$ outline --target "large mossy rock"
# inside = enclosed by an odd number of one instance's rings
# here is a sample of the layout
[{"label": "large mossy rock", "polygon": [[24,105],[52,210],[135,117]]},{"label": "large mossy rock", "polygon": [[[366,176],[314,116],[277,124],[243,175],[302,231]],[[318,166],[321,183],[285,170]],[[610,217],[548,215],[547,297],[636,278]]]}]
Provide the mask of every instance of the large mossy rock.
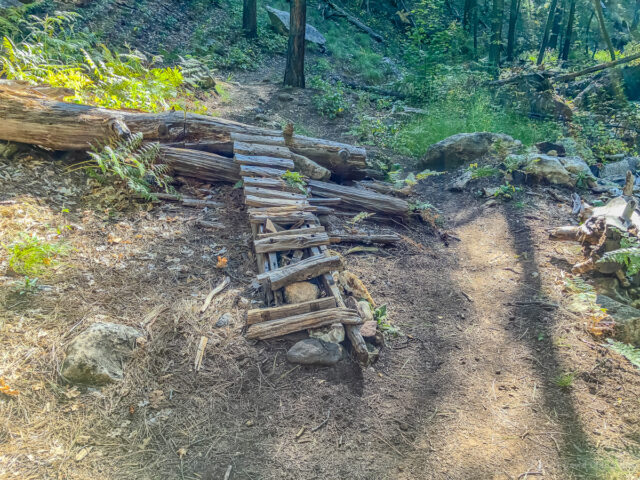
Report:
[{"label": "large mossy rock", "polygon": [[[271,24],[277,32],[284,35],[288,35],[290,26],[290,13],[285,11],[279,10],[269,6],[265,6],[268,13]],[[305,36],[305,40],[323,47],[326,43],[325,37],[314,27],[306,23]]]},{"label": "large mossy rock", "polygon": [[66,351],[66,357],[62,365],[61,374],[67,381],[73,383],[98,386],[122,380],[124,375],[123,368],[124,362],[134,349],[136,345],[136,339],[142,336],[141,332],[129,326],[111,323],[94,323],[72,340]]},{"label": "large mossy rock", "polygon": [[604,295],[598,295],[596,301],[601,307],[606,309],[607,313],[615,320],[615,332],[614,337],[621,342],[628,343],[636,346],[640,346],[640,310],[624,304]]},{"label": "large mossy rock", "polygon": [[452,170],[469,163],[473,163],[489,153],[497,142],[501,142],[507,149],[511,150],[520,146],[520,142],[507,135],[503,134],[487,132],[475,132],[473,133],[462,133],[454,135],[430,146],[418,165],[419,169]]}]

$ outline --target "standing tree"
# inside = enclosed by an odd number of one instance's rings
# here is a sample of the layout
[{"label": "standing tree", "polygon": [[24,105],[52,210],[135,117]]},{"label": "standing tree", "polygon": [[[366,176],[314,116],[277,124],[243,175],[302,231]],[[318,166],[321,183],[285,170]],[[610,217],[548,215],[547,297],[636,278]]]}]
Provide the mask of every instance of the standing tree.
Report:
[{"label": "standing tree", "polygon": [[[537,60],[535,65],[541,65],[543,61],[547,46],[552,25],[555,17],[555,13],[558,0],[552,0],[549,11],[543,35]],[[594,0],[599,1],[601,0]]]},{"label": "standing tree", "polygon": [[285,85],[302,88],[305,88],[304,67],[305,41],[306,19],[306,0],[291,0],[290,17],[290,26],[288,46],[286,66],[284,80]]},{"label": "standing tree", "polygon": [[601,0],[593,0],[596,16],[598,19],[602,37],[609,51],[612,62],[615,60],[615,52],[609,35],[606,26],[604,16],[601,3]]},{"label": "standing tree", "polygon": [[514,57],[515,44],[516,28],[517,22],[520,6],[520,0],[511,0],[510,5],[509,23],[508,27],[507,42],[507,53],[506,51],[508,61],[513,61]]},{"label": "standing tree", "polygon": [[571,0],[569,13],[568,16],[567,26],[564,39],[564,43],[560,57],[563,60],[568,60],[569,53],[571,45],[575,15],[576,0]]},{"label": "standing tree", "polygon": [[564,6],[562,0],[561,3],[556,10],[555,14],[548,43],[547,48],[552,50],[558,48],[559,42],[559,38],[562,25],[563,13]]},{"label": "standing tree", "polygon": [[257,0],[244,0],[243,5],[243,27],[244,35],[249,38],[253,38],[257,37]]},{"label": "standing tree", "polygon": [[499,66],[500,62],[500,55],[502,48],[502,29],[504,10],[504,0],[493,0],[493,5],[491,21],[491,41],[489,49],[489,62],[495,66]]}]

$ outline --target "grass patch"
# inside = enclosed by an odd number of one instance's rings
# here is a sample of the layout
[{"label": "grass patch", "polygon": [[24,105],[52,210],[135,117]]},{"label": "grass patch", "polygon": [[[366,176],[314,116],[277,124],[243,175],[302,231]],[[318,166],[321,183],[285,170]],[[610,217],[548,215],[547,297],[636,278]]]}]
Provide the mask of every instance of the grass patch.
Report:
[{"label": "grass patch", "polygon": [[573,384],[576,375],[572,372],[568,372],[560,374],[553,379],[553,383],[557,386],[561,388],[566,389],[570,388]]},{"label": "grass patch", "polygon": [[510,112],[494,105],[489,95],[481,91],[469,97],[448,97],[443,100],[433,102],[425,108],[428,113],[406,124],[398,130],[394,143],[396,148],[403,153],[415,156],[422,156],[430,145],[450,136],[462,132],[475,132],[484,131],[507,134],[521,141],[525,145],[530,145],[542,141],[554,141],[562,135],[561,127],[555,122],[534,120],[515,112]]},{"label": "grass patch", "polygon": [[54,268],[59,265],[59,258],[66,255],[69,250],[68,245],[63,242],[50,243],[40,238],[36,234],[30,235],[21,232],[20,239],[5,247],[9,255],[9,266],[11,270],[18,274],[30,277],[42,275],[49,269]]}]

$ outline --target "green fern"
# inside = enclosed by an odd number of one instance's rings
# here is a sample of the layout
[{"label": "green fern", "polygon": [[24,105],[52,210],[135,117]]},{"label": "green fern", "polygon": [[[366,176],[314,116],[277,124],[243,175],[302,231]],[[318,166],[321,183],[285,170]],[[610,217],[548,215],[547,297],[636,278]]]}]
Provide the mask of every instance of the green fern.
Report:
[{"label": "green fern", "polygon": [[640,247],[630,247],[628,248],[623,248],[606,253],[597,263],[601,263],[614,262],[626,267],[626,271],[627,275],[632,276],[639,272],[640,272]]},{"label": "green fern", "polygon": [[[146,199],[155,199],[151,189],[158,187],[169,193],[176,193],[170,183],[174,180],[169,175],[169,165],[156,163],[160,152],[160,145],[156,143],[143,144],[143,133],[137,133],[124,140],[112,140],[101,148],[94,148],[89,154],[103,177],[116,177],[126,182],[129,189]],[[85,168],[95,169],[94,165],[90,165]]]},{"label": "green fern", "polygon": [[606,345],[608,348],[629,360],[631,364],[640,369],[640,349],[634,347],[634,346],[610,339],[607,339],[609,345]]}]

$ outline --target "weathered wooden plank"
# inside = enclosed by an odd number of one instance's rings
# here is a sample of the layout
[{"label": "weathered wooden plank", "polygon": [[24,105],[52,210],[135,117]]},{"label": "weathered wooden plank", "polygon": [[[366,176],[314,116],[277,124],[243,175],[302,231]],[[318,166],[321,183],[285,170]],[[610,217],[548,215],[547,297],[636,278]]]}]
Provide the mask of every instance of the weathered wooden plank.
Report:
[{"label": "weathered wooden plank", "polygon": [[312,189],[313,196],[328,197],[332,198],[339,197],[342,201],[340,205],[372,212],[377,212],[392,215],[403,215],[409,212],[409,205],[406,201],[393,197],[362,188],[351,187],[313,180],[309,180],[308,184]]},{"label": "weathered wooden plank", "polygon": [[273,168],[281,168],[290,170],[294,170],[294,162],[289,159],[272,157],[262,156],[250,156],[236,153],[234,156],[234,160],[236,164]]},{"label": "weathered wooden plank", "polygon": [[260,144],[254,143],[248,143],[236,141],[234,144],[234,154],[239,154],[247,156],[262,156],[279,158],[292,159],[292,152],[285,146]]},{"label": "weathered wooden plank", "polygon": [[323,245],[327,245],[330,243],[328,234],[324,233],[307,233],[303,234],[299,233],[290,235],[284,235],[260,239],[254,241],[254,245],[256,252],[262,253],[275,252],[285,252],[291,250],[303,249]]},{"label": "weathered wooden plank", "polygon": [[272,308],[254,309],[247,312],[247,324],[252,325],[257,323],[279,319],[316,311],[328,309],[336,307],[336,302],[334,297],[326,297],[296,304],[288,304]]},{"label": "weathered wooden plank", "polygon": [[315,215],[308,211],[283,211],[279,213],[252,212],[250,211],[249,219],[251,223],[264,223],[267,219],[272,221],[273,223],[285,225],[290,224],[294,224],[305,221],[312,221],[316,219]]},{"label": "weathered wooden plank", "polygon": [[340,257],[336,256],[328,256],[323,254],[310,257],[299,262],[282,267],[274,271],[266,272],[257,276],[257,278],[265,287],[275,291],[289,284],[314,278],[328,272],[336,270],[342,270],[343,266]]},{"label": "weathered wooden plank", "polygon": [[339,198],[317,198],[311,197],[308,199],[310,204],[320,206],[336,206],[340,204],[342,200]]},{"label": "weathered wooden plank", "polygon": [[277,337],[303,330],[311,328],[315,328],[336,323],[341,323],[345,325],[358,325],[362,324],[362,320],[356,311],[343,308],[330,308],[306,313],[250,325],[247,332],[247,338],[252,339],[265,339]]},{"label": "weathered wooden plank", "polygon": [[237,182],[240,177],[240,169],[231,159],[211,153],[204,152],[179,148],[167,147],[161,147],[160,157],[162,161],[167,163],[177,174],[196,178],[203,181],[218,181]]},{"label": "weathered wooden plank", "polygon": [[278,198],[268,198],[251,195],[245,195],[245,203],[247,206],[254,207],[266,208],[286,206],[294,206],[301,210],[305,209],[307,207],[311,208],[310,204],[305,200]]},{"label": "weathered wooden plank", "polygon": [[325,226],[315,226],[313,227],[296,229],[284,230],[270,233],[258,234],[256,238],[259,239],[276,237],[281,236],[300,234],[320,233],[325,232]]},{"label": "weathered wooden plank", "polygon": [[275,190],[266,188],[254,187],[245,185],[244,189],[245,195],[250,195],[258,197],[268,198],[292,199],[297,200],[310,200],[305,195],[298,193]]},{"label": "weathered wooden plank", "polygon": [[240,165],[240,176],[259,177],[266,177],[279,178],[286,173],[286,170],[277,169],[268,167],[262,167],[246,165]]},{"label": "weathered wooden plank", "polygon": [[242,133],[232,133],[231,138],[234,142],[249,143],[256,143],[266,145],[272,145],[285,146],[285,142],[284,137],[280,136],[255,135]]},{"label": "weathered wooden plank", "polygon": [[351,243],[374,244],[391,244],[398,243],[402,238],[396,234],[372,234],[358,235],[336,234],[330,234],[330,241],[332,244],[339,243]]},{"label": "weathered wooden plank", "polygon": [[[263,254],[256,254],[257,269],[259,274],[264,273],[268,268],[268,262],[266,256]],[[273,292],[267,289],[263,289],[265,297],[265,304],[270,305],[273,299]],[[251,228],[254,239],[259,233],[261,228],[263,228],[263,225],[255,224],[251,224]]]},{"label": "weathered wooden plank", "polygon": [[258,177],[242,177],[243,183],[245,187],[255,187],[259,188],[280,190],[287,191],[294,191],[294,188],[288,185],[285,181],[280,178]]}]

